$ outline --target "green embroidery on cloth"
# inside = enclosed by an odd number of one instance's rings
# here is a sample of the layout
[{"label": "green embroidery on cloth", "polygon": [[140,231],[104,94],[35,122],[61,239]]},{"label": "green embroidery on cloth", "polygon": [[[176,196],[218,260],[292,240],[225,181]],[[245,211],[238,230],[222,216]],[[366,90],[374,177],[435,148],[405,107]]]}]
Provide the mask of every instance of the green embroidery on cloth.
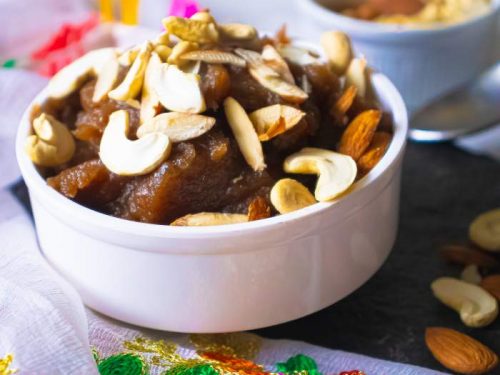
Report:
[{"label": "green embroidery on cloth", "polygon": [[148,367],[141,356],[131,353],[125,353],[123,354],[118,354],[108,357],[104,359],[98,359],[97,363],[98,365],[98,370],[101,375],[149,375]]},{"label": "green embroidery on cloth", "polygon": [[318,370],[316,362],[310,357],[302,354],[298,354],[288,359],[286,362],[277,364],[277,372],[289,374],[299,373],[303,373],[305,372],[310,375],[323,375]]}]

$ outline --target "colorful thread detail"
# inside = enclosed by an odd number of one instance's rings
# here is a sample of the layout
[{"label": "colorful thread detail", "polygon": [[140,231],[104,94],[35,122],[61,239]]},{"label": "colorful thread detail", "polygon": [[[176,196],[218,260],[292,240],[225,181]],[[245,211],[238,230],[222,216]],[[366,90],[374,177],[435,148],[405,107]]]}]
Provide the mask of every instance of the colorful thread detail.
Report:
[{"label": "colorful thread detail", "polygon": [[12,354],[7,354],[6,356],[0,359],[0,375],[9,375],[17,373],[19,371],[16,369],[9,369],[10,366],[13,361],[14,358]]}]

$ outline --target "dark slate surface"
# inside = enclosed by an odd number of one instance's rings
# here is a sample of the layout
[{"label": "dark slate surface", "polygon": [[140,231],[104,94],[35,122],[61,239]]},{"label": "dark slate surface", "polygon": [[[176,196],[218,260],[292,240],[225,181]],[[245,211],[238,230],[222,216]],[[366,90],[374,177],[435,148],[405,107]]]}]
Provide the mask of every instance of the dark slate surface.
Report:
[{"label": "dark slate surface", "polygon": [[[404,164],[399,235],[392,253],[383,267],[372,279],[357,291],[335,305],[307,317],[285,324],[257,331],[261,335],[271,338],[285,338],[305,341],[330,348],[351,351],[385,359],[418,365],[444,371],[427,350],[423,341],[425,327],[432,325],[451,327],[472,335],[500,353],[500,320],[485,329],[469,329],[460,322],[458,315],[435,300],[430,291],[429,285],[433,279],[444,275],[459,276],[461,268],[446,264],[439,259],[436,253],[437,243],[466,240],[468,224],[481,212],[500,206],[500,164],[486,158],[469,155],[447,144],[434,145],[410,144]],[[27,198],[24,185],[20,184],[13,188],[18,197],[27,204]]]}]

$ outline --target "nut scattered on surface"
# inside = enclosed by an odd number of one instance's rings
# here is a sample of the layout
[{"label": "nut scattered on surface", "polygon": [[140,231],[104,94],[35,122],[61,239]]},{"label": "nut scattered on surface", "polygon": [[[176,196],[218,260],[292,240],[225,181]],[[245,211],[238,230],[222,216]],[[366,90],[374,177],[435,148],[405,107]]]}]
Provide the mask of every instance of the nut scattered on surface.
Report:
[{"label": "nut scattered on surface", "polygon": [[497,367],[498,363],[498,357],[493,351],[478,341],[462,333],[448,328],[438,327],[430,327],[426,329],[425,336],[426,345],[438,362],[448,369],[461,374],[475,374],[477,375],[486,373]]},{"label": "nut scattered on surface", "polygon": [[271,216],[271,208],[265,198],[259,196],[253,199],[250,203],[248,207],[248,221],[253,221],[262,219],[267,218]]},{"label": "nut scattered on surface", "polygon": [[322,47],[328,60],[330,68],[339,76],[345,73],[350,63],[353,56],[350,40],[348,36],[344,33],[339,31],[330,31],[322,34],[320,41]]},{"label": "nut scattered on surface", "polygon": [[389,146],[392,139],[392,134],[385,132],[375,132],[375,133],[369,146],[366,150],[361,156],[357,162],[358,168],[362,174],[366,174],[367,173],[376,166],[385,154]]},{"label": "nut scattered on surface", "polygon": [[307,49],[291,45],[282,45],[278,47],[280,55],[291,62],[298,65],[304,66],[306,65],[318,63],[319,59],[315,56]]},{"label": "nut scattered on surface", "polygon": [[305,115],[305,113],[297,108],[285,105],[277,104],[261,108],[251,113],[249,117],[253,124],[261,141],[266,141],[294,127]]},{"label": "nut scattered on surface", "polygon": [[241,105],[232,97],[227,97],[224,102],[224,108],[227,120],[231,128],[243,156],[248,164],[253,170],[258,171],[264,170],[266,167],[262,146],[254,127],[250,119]]},{"label": "nut scattered on surface", "polygon": [[316,203],[316,200],[310,191],[303,185],[294,179],[284,178],[275,183],[270,193],[271,202],[277,211],[281,214],[289,213]]},{"label": "nut scattered on surface", "polygon": [[129,129],[129,116],[127,111],[123,110],[113,112],[110,116],[108,124],[104,130],[100,145],[99,156],[104,165],[111,171],[119,175],[127,176],[131,176],[147,174],[153,170],[169,156],[172,144],[168,137],[161,133],[150,133],[139,139],[134,141],[128,139],[127,136]]},{"label": "nut scattered on surface", "polygon": [[200,86],[200,75],[193,73],[187,73],[180,70],[177,66],[168,64],[161,64],[159,72],[156,73],[156,78],[153,84],[153,88],[157,94],[160,102],[164,107],[171,111],[177,112],[200,113],[206,109],[205,101]]},{"label": "nut scattered on surface", "polygon": [[500,266],[500,262],[492,256],[484,252],[467,245],[455,244],[449,244],[441,247],[439,250],[441,256],[445,261],[462,265],[466,265],[475,264],[480,267],[491,268],[496,268]]},{"label": "nut scattered on surface", "polygon": [[150,133],[162,133],[168,136],[171,142],[176,143],[196,138],[208,132],[215,124],[215,118],[196,114],[169,112],[157,115],[140,126],[137,131],[137,136],[141,138]]},{"label": "nut scattered on surface", "polygon": [[479,215],[471,224],[469,228],[469,236],[471,240],[482,248],[494,252],[500,252],[500,208],[498,208]]},{"label": "nut scattered on surface", "polygon": [[274,70],[287,82],[291,84],[295,84],[295,80],[286,62],[277,50],[271,45],[264,45],[261,55],[266,65]]},{"label": "nut scattered on surface", "polygon": [[153,46],[150,42],[146,42],[141,47],[138,54],[122,82],[114,89],[109,92],[108,95],[112,99],[124,101],[135,98],[140,93],[142,86],[145,72]]},{"label": "nut scattered on surface", "polygon": [[357,171],[356,163],[351,157],[328,150],[316,148],[303,148],[302,150],[287,157],[284,162],[284,170],[288,173],[315,174],[319,175],[314,195],[317,201],[329,201],[335,199],[347,190],[353,183],[356,177]]},{"label": "nut scattered on surface", "polygon": [[277,94],[286,100],[293,103],[303,103],[309,96],[301,89],[295,85],[289,83],[282,78],[280,74],[265,64],[260,54],[254,51],[238,48],[234,51],[240,56],[247,61],[249,72],[252,76],[260,85]]},{"label": "nut scattered on surface", "polygon": [[160,103],[158,95],[154,89],[154,85],[157,73],[161,70],[162,61],[156,52],[152,52],[146,68],[142,90],[140,109],[140,122],[143,123],[156,115],[160,107]]},{"label": "nut scattered on surface", "polygon": [[118,80],[119,74],[120,65],[116,56],[116,54],[106,62],[97,74],[97,78],[92,99],[95,103],[99,102],[104,99],[107,95],[113,88]]},{"label": "nut scattered on surface", "polygon": [[228,64],[237,66],[241,67],[245,67],[246,63],[244,59],[230,52],[215,50],[199,50],[197,51],[193,51],[182,54],[181,59],[185,60],[198,61],[215,64]]},{"label": "nut scattered on surface", "polygon": [[205,212],[200,213],[187,215],[177,219],[170,224],[172,226],[203,226],[224,225],[242,223],[249,221],[247,215],[239,214],[217,213]]},{"label": "nut scattered on surface", "polygon": [[486,277],[481,280],[480,286],[484,289],[486,290],[492,295],[499,301],[500,301],[500,275],[498,274],[494,274],[496,275],[491,275]]},{"label": "nut scattered on surface", "polygon": [[163,25],[168,32],[176,36],[180,39],[186,41],[200,43],[204,44],[209,43],[216,43],[219,38],[219,33],[214,22],[205,22],[204,20],[194,19],[188,19],[180,17],[170,16],[162,20]]},{"label": "nut scattered on surface", "polygon": [[478,266],[474,264],[473,264],[466,266],[463,270],[461,274],[461,280],[471,284],[478,285],[481,283],[482,277],[480,273],[479,272]]},{"label": "nut scattered on surface", "polygon": [[252,40],[256,38],[258,34],[256,29],[251,25],[235,23],[229,24],[219,24],[218,29],[222,39],[229,41],[247,41]]},{"label": "nut scattered on surface", "polygon": [[65,163],[71,159],[75,151],[75,141],[70,131],[65,125],[49,115],[43,113],[33,120],[33,128],[36,135],[31,135],[27,138],[25,146],[26,153],[34,163],[41,166],[50,167],[56,166]]},{"label": "nut scattered on surface", "polygon": [[460,317],[464,324],[470,327],[483,327],[488,325],[494,321],[498,314],[498,303],[490,294],[480,287],[460,280],[448,277],[442,277],[437,279],[431,284],[431,288],[435,296],[446,305],[459,313]]},{"label": "nut scattered on surface", "polygon": [[371,81],[369,68],[368,68],[366,59],[362,58],[353,58],[351,61],[345,74],[346,82],[345,80],[346,87],[353,85],[357,88],[358,95],[362,98],[366,98],[369,94],[371,90]]},{"label": "nut scattered on surface", "polygon": [[356,162],[360,158],[367,149],[372,141],[374,135],[380,121],[382,114],[380,110],[366,110],[355,117],[350,123],[342,135],[339,143],[338,150],[340,153],[351,156]]},{"label": "nut scattered on surface", "polygon": [[79,88],[82,83],[91,75],[96,75],[108,61],[116,55],[116,48],[103,48],[92,51],[77,59],[56,73],[49,82],[47,88],[47,96],[50,98],[61,99],[66,97]]}]

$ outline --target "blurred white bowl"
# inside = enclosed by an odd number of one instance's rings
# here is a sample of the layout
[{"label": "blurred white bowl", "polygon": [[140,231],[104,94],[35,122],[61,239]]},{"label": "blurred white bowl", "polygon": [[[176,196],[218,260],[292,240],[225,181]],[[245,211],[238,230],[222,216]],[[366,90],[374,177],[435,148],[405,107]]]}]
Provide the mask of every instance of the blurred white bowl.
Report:
[{"label": "blurred white bowl", "polygon": [[[86,305],[111,317],[141,326],[172,331],[205,333],[247,330],[278,324],[310,314],[334,303],[357,289],[379,269],[390,252],[396,236],[398,225],[401,165],[408,131],[406,109],[399,93],[386,77],[378,73],[372,76],[375,91],[383,107],[392,114],[394,125],[394,138],[384,157],[371,172],[355,184],[351,192],[335,202],[319,203],[295,212],[249,223],[208,227],[174,227],[133,222],[102,214],[71,201],[48,186],[24,151],[25,139],[31,128],[28,109],[21,120],[16,145],[18,163],[29,190],[40,246],[48,262],[76,287]],[[31,104],[41,103],[47,97],[44,89]]]},{"label": "blurred white bowl", "polygon": [[317,32],[336,29],[348,33],[357,52],[366,56],[368,63],[389,77],[402,94],[410,114],[437,97],[475,77],[492,63],[500,48],[496,25],[500,12],[500,0],[492,0],[491,11],[485,14],[458,24],[438,28],[416,29],[402,26],[365,21],[347,17],[328,9],[328,6],[345,4],[345,0],[296,0],[299,7],[304,13],[301,28],[309,27]]}]

